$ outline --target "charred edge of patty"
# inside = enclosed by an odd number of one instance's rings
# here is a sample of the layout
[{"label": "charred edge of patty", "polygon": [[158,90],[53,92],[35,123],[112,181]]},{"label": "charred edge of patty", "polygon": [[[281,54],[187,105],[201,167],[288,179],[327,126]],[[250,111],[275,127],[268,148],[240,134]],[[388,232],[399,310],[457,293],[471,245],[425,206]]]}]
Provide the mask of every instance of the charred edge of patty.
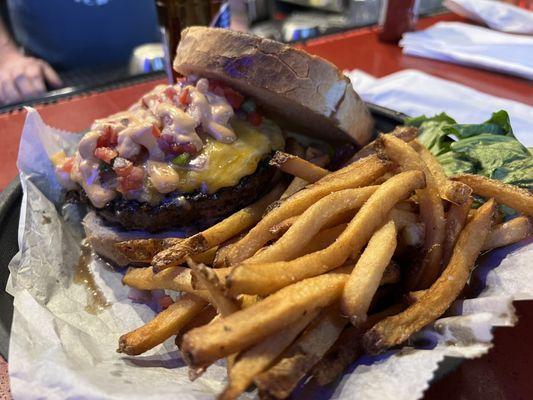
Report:
[{"label": "charred edge of patty", "polygon": [[145,230],[151,232],[187,227],[202,229],[212,225],[227,216],[252,203],[271,190],[275,182],[274,178],[276,169],[268,164],[273,154],[270,154],[259,162],[256,170],[253,174],[243,177],[236,186],[223,188],[212,194],[203,193],[199,190],[189,193],[174,192],[167,194],[159,204],[155,206],[135,200],[128,200],[118,196],[104,207],[99,209],[92,206],[84,191],[80,188],[80,200],[96,211],[104,220],[112,225],[118,226],[126,230]]}]

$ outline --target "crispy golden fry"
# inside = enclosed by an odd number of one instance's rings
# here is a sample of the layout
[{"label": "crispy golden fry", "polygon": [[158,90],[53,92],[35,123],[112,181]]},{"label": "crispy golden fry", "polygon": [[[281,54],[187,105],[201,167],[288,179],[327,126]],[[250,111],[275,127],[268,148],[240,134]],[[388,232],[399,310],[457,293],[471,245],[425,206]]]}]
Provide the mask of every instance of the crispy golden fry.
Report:
[{"label": "crispy golden fry", "polygon": [[461,205],[452,204],[446,215],[446,222],[445,239],[443,245],[442,265],[447,265],[451,257],[455,245],[460,233],[465,225],[467,221],[468,214],[471,208],[474,199],[470,198]]},{"label": "crispy golden fry", "polygon": [[397,202],[408,197],[413,190],[424,187],[424,174],[419,171],[407,171],[395,176],[379,187],[364,205],[333,244],[326,249],[311,253],[290,261],[284,261],[256,264],[243,263],[236,266],[226,280],[226,285],[231,294],[238,294],[242,293],[266,295],[297,281],[324,273],[341,265],[352,255],[360,251],[370,238],[376,229],[386,221],[391,210]]},{"label": "crispy golden fry", "polygon": [[292,324],[268,337],[263,341],[258,343],[240,354],[236,360],[228,376],[229,383],[225,389],[218,397],[219,400],[230,400],[235,399],[251,385],[255,376],[262,372],[272,364],[275,360],[294,340],[318,314],[318,309],[307,314]]},{"label": "crispy golden fry", "polygon": [[533,194],[528,190],[512,185],[506,184],[500,181],[487,178],[481,175],[463,174],[452,178],[453,180],[461,182],[471,187],[476,194],[486,198],[494,198],[496,202],[506,205],[528,216],[533,216]]},{"label": "crispy golden fry", "polygon": [[346,327],[330,350],[313,368],[311,373],[319,385],[324,386],[334,381],[358,358],[365,353],[361,343],[361,338],[364,332],[386,317],[397,314],[405,309],[404,304],[395,304],[378,313],[371,314],[360,328],[351,326]]},{"label": "crispy golden fry", "polygon": [[181,345],[182,339],[184,334],[193,329],[207,324],[211,322],[218,314],[217,310],[209,303],[207,306],[203,308],[201,312],[200,312],[179,330],[176,336],[175,340],[175,344],[181,349]]},{"label": "crispy golden fry", "polygon": [[283,192],[285,186],[278,184],[271,192],[255,203],[249,206],[244,208],[206,230],[181,241],[175,245],[158,253],[152,260],[152,265],[155,271],[160,271],[167,268],[179,265],[184,262],[185,257],[201,253],[224,242],[248,228],[261,219],[262,216],[268,205],[279,198]]},{"label": "crispy golden fry", "polygon": [[207,365],[218,359],[247,348],[268,336],[286,327],[308,313],[331,304],[340,297],[344,284],[348,277],[349,268],[342,268],[330,273],[301,281],[282,289],[249,308],[237,312],[223,319],[215,321],[208,325],[192,330],[184,336],[182,346],[184,358],[188,364],[197,367]]},{"label": "crispy golden fry", "polygon": [[411,305],[420,300],[425,293],[426,293],[427,289],[423,289],[425,290],[412,291],[408,293],[404,296],[404,300],[407,304]]},{"label": "crispy golden fry", "polygon": [[207,305],[206,301],[192,294],[185,294],[166,309],[160,313],[151,321],[139,328],[120,337],[117,352],[132,355],[138,355],[162,343],[176,333],[202,310]]},{"label": "crispy golden fry", "polygon": [[280,197],[280,202],[286,199],[306,187],[309,183],[301,178],[295,177],[288,186],[284,192]]},{"label": "crispy golden fry", "polygon": [[286,152],[277,151],[276,152],[269,162],[269,164],[276,167],[282,171],[309,182],[313,183],[317,181],[330,173],[331,172],[297,156],[285,153]]},{"label": "crispy golden fry", "polygon": [[189,257],[187,257],[186,260],[193,273],[201,284],[208,291],[211,303],[215,306],[220,314],[224,317],[229,315],[239,310],[239,304],[232,298],[227,297],[224,293],[217,275],[213,269],[208,268],[203,264],[198,264]]},{"label": "crispy golden fry", "polygon": [[282,221],[271,228],[269,230],[272,235],[278,238],[282,236],[296,221],[300,215],[296,215],[286,219],[286,220]]},{"label": "crispy golden fry", "polygon": [[401,239],[402,243],[406,246],[415,247],[419,247],[423,245],[425,236],[425,224],[420,222],[418,223],[414,223],[406,225],[403,229],[401,233]]},{"label": "crispy golden fry", "polygon": [[273,366],[266,371],[258,375],[254,380],[260,392],[265,393],[278,399],[282,399],[287,398],[300,381],[307,373],[324,355],[335,342],[346,324],[346,320],[340,316],[337,307],[326,310],[325,315],[319,317],[318,321],[311,326],[299,339],[288,348],[280,360]]},{"label": "crispy golden fry", "polygon": [[419,218],[417,214],[413,212],[407,211],[396,207],[391,210],[390,215],[396,226],[397,231],[404,229],[407,225],[414,224],[419,222]]},{"label": "crispy golden fry", "polygon": [[[164,289],[192,293],[209,301],[209,295],[205,288],[198,284],[198,290],[194,287],[190,269],[183,267],[177,267],[163,271],[157,274],[154,273],[151,266],[146,268],[129,268],[123,279],[123,284],[141,290],[145,290]],[[225,279],[231,270],[230,268],[218,268],[216,273],[220,279]]]},{"label": "crispy golden fry", "polygon": [[295,258],[324,249],[333,243],[337,238],[346,228],[348,224],[345,223],[323,230],[313,237],[309,243],[297,254]]},{"label": "crispy golden fry", "polygon": [[419,208],[417,204],[411,199],[406,200],[398,203],[395,207],[395,209],[406,211],[416,214],[420,213],[419,212]]},{"label": "crispy golden fry", "polygon": [[292,216],[301,214],[310,206],[327,194],[344,189],[365,186],[387,171],[390,166],[389,162],[381,159],[377,156],[371,156],[331,174],[314,184],[308,186],[284,201],[274,205],[269,213],[251,229],[245,237],[233,245],[226,258],[228,265],[233,265],[250,257],[269,241],[271,237],[269,229],[278,223]]},{"label": "crispy golden fry", "polygon": [[230,250],[232,245],[234,244],[247,234],[247,230],[240,234],[235,236],[218,246],[215,257],[212,264],[213,268],[222,268],[227,266],[225,262],[226,256]]},{"label": "crispy golden fry", "polygon": [[413,334],[443,314],[457,297],[465,285],[473,268],[490,229],[495,208],[495,202],[492,198],[477,210],[476,214],[461,233],[454,249],[452,257],[448,265],[436,282],[412,305],[406,310],[399,314],[381,321],[364,335],[364,342],[365,348],[369,353],[374,354],[396,345],[402,343]]},{"label": "crispy golden fry", "polygon": [[467,201],[472,193],[472,189],[468,186],[460,182],[449,180],[446,175],[440,163],[434,155],[423,145],[416,140],[413,140],[410,144],[420,156],[427,166],[436,181],[439,192],[442,198],[454,204],[460,205]]},{"label": "crispy golden fry", "polygon": [[218,246],[215,246],[206,251],[205,252],[194,255],[191,256],[191,259],[196,262],[211,265],[214,261],[216,254],[218,250]]},{"label": "crispy golden fry", "polygon": [[444,240],[445,230],[445,226],[444,211],[437,184],[433,176],[424,162],[414,149],[401,140],[391,135],[381,135],[376,141],[376,146],[383,146],[388,156],[405,170],[418,170],[424,172],[426,180],[426,189],[417,191],[417,195],[420,201],[420,214],[425,225],[426,233],[423,252],[424,256],[422,261],[418,268],[413,268],[413,273],[410,277],[408,284],[409,287],[416,287],[425,288],[430,286],[435,280],[440,272],[442,251],[442,244]]},{"label": "crispy golden fry", "polygon": [[348,211],[360,208],[378,188],[377,186],[370,186],[368,187],[342,190],[328,195],[319,200],[298,217],[294,223],[283,236],[272,245],[268,247],[263,251],[246,260],[246,263],[254,263],[283,261],[292,259],[301,249],[305,247],[320,230],[334,219]]},{"label": "crispy golden fry", "polygon": [[[406,126],[398,126],[392,132],[386,133],[396,137],[400,139],[405,142],[409,142],[415,139],[418,135],[418,128],[414,127]],[[375,142],[374,140],[359,150],[347,163],[350,164],[368,156],[376,153]]]},{"label": "crispy golden fry", "polygon": [[347,282],[346,282],[341,300],[341,310],[343,314],[349,318],[351,323],[356,326],[359,325],[366,320],[368,310],[372,299],[380,284],[386,268],[389,264],[396,248],[396,237],[397,233],[395,223],[391,220],[374,233],[364,251],[357,262]]},{"label": "crispy golden fry", "polygon": [[163,289],[189,293],[194,294],[204,299],[209,300],[209,296],[207,291],[194,289],[192,285],[191,271],[189,268],[179,267],[163,271],[158,274],[154,274],[152,267],[144,268],[129,268],[121,281],[124,285],[141,290],[148,290]]},{"label": "crispy golden fry", "polygon": [[520,216],[511,220],[495,226],[488,236],[481,250],[487,250],[505,246],[521,241],[532,234],[532,229],[531,222],[528,217]]}]

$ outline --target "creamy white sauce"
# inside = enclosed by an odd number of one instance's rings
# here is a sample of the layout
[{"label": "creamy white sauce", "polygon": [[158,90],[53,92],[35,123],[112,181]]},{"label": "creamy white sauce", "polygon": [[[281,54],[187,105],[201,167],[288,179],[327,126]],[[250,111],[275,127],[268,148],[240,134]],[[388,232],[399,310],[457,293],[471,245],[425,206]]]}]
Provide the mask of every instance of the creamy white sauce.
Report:
[{"label": "creamy white sauce", "polygon": [[[176,189],[179,177],[168,160],[173,157],[164,153],[153,130],[157,130],[164,135],[170,135],[176,144],[192,144],[198,153],[203,148],[203,143],[197,132],[198,127],[220,142],[231,143],[236,140],[236,136],[229,123],[234,114],[234,110],[226,99],[209,91],[209,80],[192,78],[187,82],[181,82],[171,86],[159,85],[145,95],[127,111],[121,112],[94,122],[90,131],[81,140],[74,158],[70,179],[82,186],[93,205],[98,208],[102,207],[118,194],[117,187],[101,182],[100,173],[101,160],[94,155],[100,137],[110,130],[116,135],[116,145],[110,146],[119,156],[132,161],[141,154],[143,147],[148,153],[147,158],[135,166],[142,167],[153,186],[159,193],[167,193]],[[124,194],[126,198],[135,198],[144,200],[148,195],[145,185],[141,188]],[[73,188],[67,178],[67,174],[58,167],[57,171],[60,183],[67,188]],[[188,91],[188,104],[182,104],[179,99]],[[193,163],[192,168],[198,168],[202,163]]]}]

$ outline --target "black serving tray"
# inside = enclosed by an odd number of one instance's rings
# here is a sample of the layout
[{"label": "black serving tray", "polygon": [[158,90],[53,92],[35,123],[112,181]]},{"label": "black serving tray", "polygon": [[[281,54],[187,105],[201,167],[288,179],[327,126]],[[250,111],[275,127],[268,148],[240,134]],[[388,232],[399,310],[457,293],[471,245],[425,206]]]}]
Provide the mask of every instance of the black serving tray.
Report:
[{"label": "black serving tray", "polygon": [[[7,361],[9,340],[13,311],[13,298],[4,291],[9,274],[8,265],[13,256],[18,252],[17,234],[18,230],[20,209],[22,197],[22,189],[18,178],[16,177],[0,195],[0,310],[0,353]],[[368,106],[374,118],[376,124],[375,127],[375,132],[387,132],[392,130],[397,125],[402,124],[406,115],[383,107],[367,103]]]}]

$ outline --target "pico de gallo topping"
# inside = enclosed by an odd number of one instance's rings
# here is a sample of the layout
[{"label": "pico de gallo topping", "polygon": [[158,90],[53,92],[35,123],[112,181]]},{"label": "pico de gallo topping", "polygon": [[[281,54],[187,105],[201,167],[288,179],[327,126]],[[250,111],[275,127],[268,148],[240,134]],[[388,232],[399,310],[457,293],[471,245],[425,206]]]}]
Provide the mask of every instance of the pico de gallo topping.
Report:
[{"label": "pico de gallo topping", "polygon": [[[128,199],[151,202],[157,197],[176,190],[180,182],[180,169],[198,169],[198,160],[207,141],[212,140],[229,145],[238,139],[230,122],[236,114],[255,127],[262,125],[263,118],[257,111],[254,101],[218,81],[192,77],[180,80],[174,85],[160,85],[145,95],[128,110],[95,121],[90,130],[80,141],[76,153],[69,157],[64,155],[53,158],[59,182],[70,190],[74,182],[81,185],[93,205],[100,209],[119,194]],[[206,165],[204,154],[201,165]]]}]

